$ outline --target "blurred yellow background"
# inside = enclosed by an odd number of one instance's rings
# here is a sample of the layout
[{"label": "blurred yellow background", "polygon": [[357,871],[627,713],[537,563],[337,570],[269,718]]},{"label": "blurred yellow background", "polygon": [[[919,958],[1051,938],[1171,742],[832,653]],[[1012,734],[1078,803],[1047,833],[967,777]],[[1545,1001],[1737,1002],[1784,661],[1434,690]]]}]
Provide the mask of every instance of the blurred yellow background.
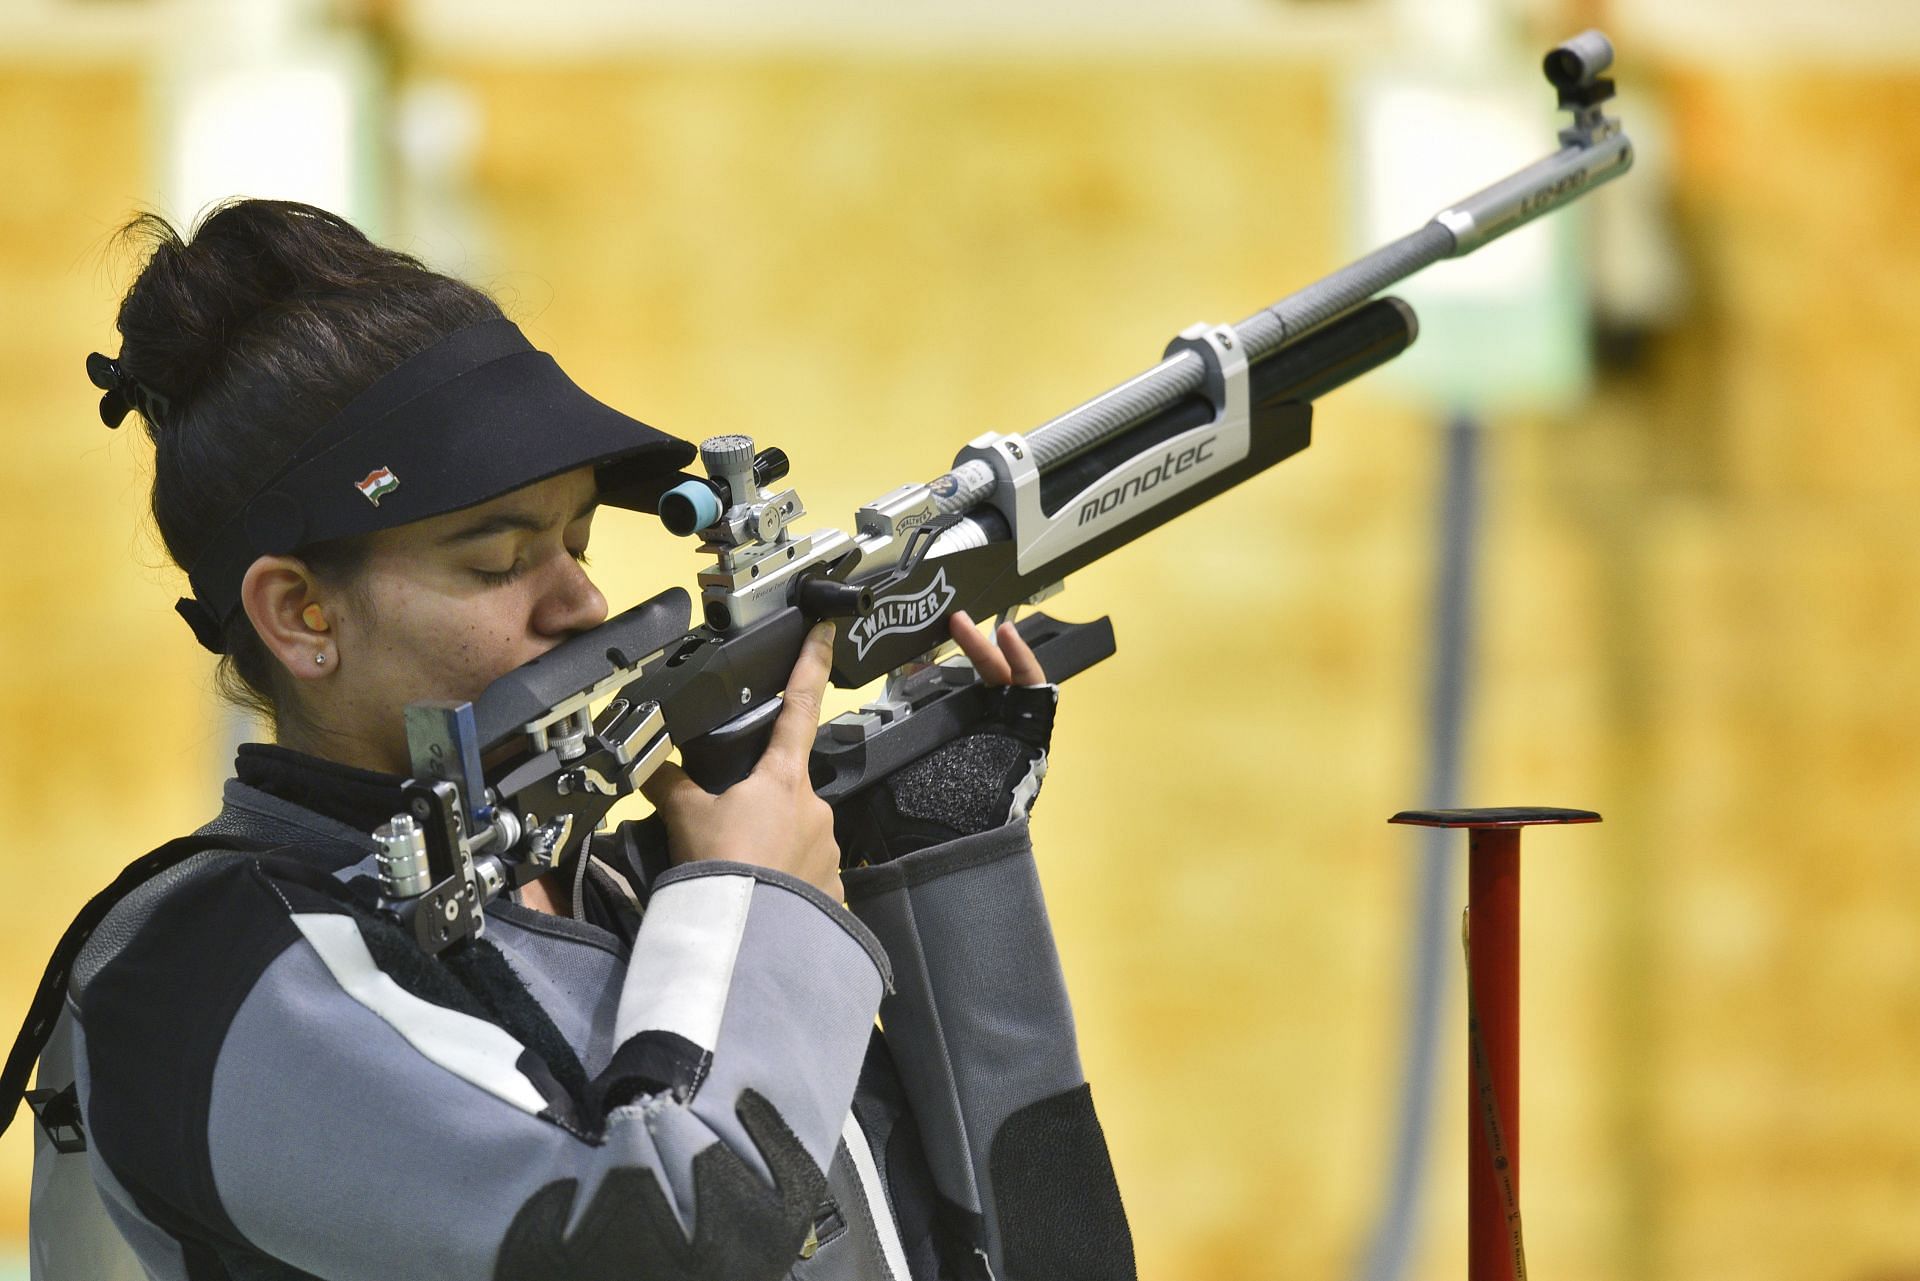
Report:
[{"label": "blurred yellow background", "polygon": [[[1569,225],[1597,309],[1598,358],[1569,401],[1490,413],[1463,803],[1589,806],[1604,826],[1536,832],[1526,843],[1525,1206],[1530,1263],[1541,1277],[1879,1281],[1920,1275],[1920,347],[1920,16],[1896,7],[1702,4],[1680,17],[1645,4],[1525,4],[1497,27],[1521,75],[1553,40],[1599,21],[1620,48],[1618,115],[1642,137],[1643,163]],[[1032,15],[992,2],[880,21],[836,2],[810,20],[757,3],[728,18],[603,3],[419,3],[323,6],[302,21],[351,43],[374,128],[369,229],[488,289],[590,391],[684,437],[739,430],[786,449],[815,522],[845,526],[860,501],[938,472],[975,433],[1026,429],[1147,366],[1181,326],[1236,319],[1354,257],[1352,75],[1421,21],[1391,3],[1210,2],[1187,22],[1132,3]],[[1145,1278],[1204,1281],[1355,1275],[1390,1175],[1418,839],[1383,820],[1424,798],[1440,408],[1365,382],[1320,402],[1310,451],[1077,577],[1050,612],[1115,618],[1120,654],[1070,685],[1038,826],[1046,885]],[[143,516],[151,454],[136,429],[102,430],[81,358],[118,349],[111,316],[134,266],[109,240],[135,210],[163,205],[185,46],[220,5],[26,1],[0,28],[0,380],[15,460],[0,570],[0,710],[10,741],[1,797],[0,1014],[11,1032],[61,928],[126,861],[211,815],[233,732],[210,692],[209,663],[170,608],[182,588]],[[1462,1012],[1454,970],[1412,1277],[1459,1276],[1464,1246]],[[602,525],[594,563],[616,607],[693,576],[694,553],[636,517]],[[0,1255],[25,1250],[31,1118],[0,1139]],[[1648,219],[1658,233],[1625,304],[1605,273]],[[1536,83],[1537,151],[1553,145],[1552,93]],[[1502,175],[1499,167],[1453,175],[1449,197]]]}]

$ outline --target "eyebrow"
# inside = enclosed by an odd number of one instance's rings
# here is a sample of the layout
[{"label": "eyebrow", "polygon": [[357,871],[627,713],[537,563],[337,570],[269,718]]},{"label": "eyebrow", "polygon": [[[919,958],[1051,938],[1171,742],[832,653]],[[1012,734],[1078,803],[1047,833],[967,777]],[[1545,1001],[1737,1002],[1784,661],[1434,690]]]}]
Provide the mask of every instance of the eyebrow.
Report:
[{"label": "eyebrow", "polygon": [[[522,511],[507,510],[495,513],[444,536],[438,541],[444,546],[476,541],[507,532],[523,532],[542,533],[552,528],[554,523]],[[570,524],[587,516],[597,508],[600,499],[595,494],[565,523]]]}]

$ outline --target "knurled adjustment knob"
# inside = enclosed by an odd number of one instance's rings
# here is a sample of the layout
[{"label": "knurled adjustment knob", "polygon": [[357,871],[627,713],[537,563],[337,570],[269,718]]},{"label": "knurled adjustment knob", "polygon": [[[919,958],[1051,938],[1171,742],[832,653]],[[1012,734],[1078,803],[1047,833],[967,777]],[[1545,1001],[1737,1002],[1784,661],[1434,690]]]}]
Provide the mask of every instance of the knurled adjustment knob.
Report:
[{"label": "knurled adjustment knob", "polygon": [[732,434],[709,437],[703,440],[700,446],[701,460],[709,475],[716,477],[733,476],[750,469],[753,459],[754,447],[752,438],[745,435]]},{"label": "knurled adjustment knob", "polygon": [[410,814],[400,813],[374,831],[373,835],[380,848],[376,855],[376,866],[386,892],[393,898],[413,898],[425,893],[432,883],[425,834]]}]

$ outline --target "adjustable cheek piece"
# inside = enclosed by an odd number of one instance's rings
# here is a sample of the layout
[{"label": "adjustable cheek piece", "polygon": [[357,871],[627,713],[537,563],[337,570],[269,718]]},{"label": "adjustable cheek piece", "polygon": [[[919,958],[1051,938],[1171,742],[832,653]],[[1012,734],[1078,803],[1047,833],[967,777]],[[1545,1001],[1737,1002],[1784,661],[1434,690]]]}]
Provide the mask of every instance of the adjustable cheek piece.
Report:
[{"label": "adjustable cheek piece", "polygon": [[[668,644],[686,634],[690,603],[686,592],[675,588],[569,641],[489,686],[477,702],[425,702],[408,705],[404,719],[413,775],[402,788],[407,808],[373,832],[383,908],[408,929],[425,952],[436,953],[484,932],[486,903],[506,890],[527,884],[578,856],[615,801],[631,793],[659,767],[674,746],[659,702],[618,696]],[[491,787],[481,767],[482,753],[518,743]],[[614,695],[596,718],[591,704]],[[575,691],[556,700],[559,687]]]}]

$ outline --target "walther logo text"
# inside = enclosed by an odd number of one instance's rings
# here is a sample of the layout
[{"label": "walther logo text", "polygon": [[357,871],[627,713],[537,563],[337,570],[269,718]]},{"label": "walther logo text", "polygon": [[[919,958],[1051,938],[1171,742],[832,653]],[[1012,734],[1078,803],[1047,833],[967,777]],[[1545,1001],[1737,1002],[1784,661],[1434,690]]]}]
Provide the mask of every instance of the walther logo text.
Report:
[{"label": "walther logo text", "polygon": [[1170,451],[1161,463],[1143,473],[1109,489],[1098,497],[1081,504],[1076,524],[1082,525],[1113,510],[1137,495],[1147,493],[1161,484],[1208,460],[1218,436],[1212,436],[1177,453]]},{"label": "walther logo text", "polygon": [[943,567],[930,584],[912,595],[883,597],[875,602],[873,610],[849,625],[846,635],[855,645],[857,659],[862,659],[877,641],[889,635],[920,630],[945,614],[957,594],[947,583]]}]

